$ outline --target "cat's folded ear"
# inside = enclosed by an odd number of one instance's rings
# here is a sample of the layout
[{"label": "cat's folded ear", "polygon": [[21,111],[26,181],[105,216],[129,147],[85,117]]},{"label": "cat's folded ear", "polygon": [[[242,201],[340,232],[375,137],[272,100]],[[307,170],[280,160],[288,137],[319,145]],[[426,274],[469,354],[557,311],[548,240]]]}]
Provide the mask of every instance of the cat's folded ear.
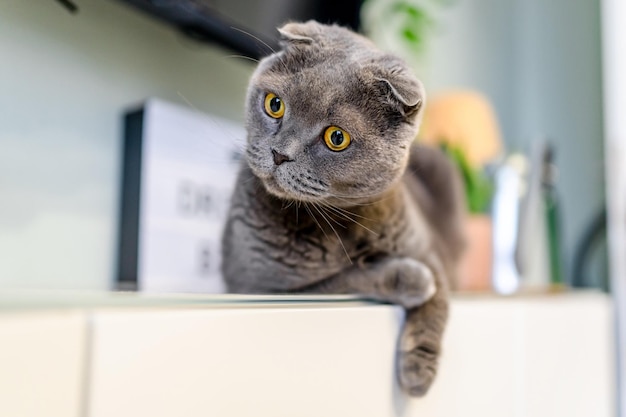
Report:
[{"label": "cat's folded ear", "polygon": [[319,33],[321,29],[319,23],[311,20],[305,23],[290,22],[277,29],[281,36],[281,40],[289,44],[294,44],[303,45],[312,44]]},{"label": "cat's folded ear", "polygon": [[422,84],[410,71],[403,63],[392,58],[384,60],[374,73],[374,78],[385,86],[394,97],[403,107],[404,112],[407,117],[417,113],[423,105],[425,98],[425,92]]}]

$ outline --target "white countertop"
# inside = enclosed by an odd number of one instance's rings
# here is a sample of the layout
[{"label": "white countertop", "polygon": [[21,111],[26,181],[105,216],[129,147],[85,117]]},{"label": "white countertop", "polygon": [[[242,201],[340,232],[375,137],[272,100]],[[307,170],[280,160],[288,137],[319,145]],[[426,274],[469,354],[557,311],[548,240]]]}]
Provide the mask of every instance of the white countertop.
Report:
[{"label": "white countertop", "polygon": [[369,302],[350,296],[272,296],[142,295],[121,293],[1,292],[0,297],[0,416],[118,417],[213,416],[360,416],[551,416],[614,416],[612,308],[608,297],[599,293],[571,293],[501,297],[478,295],[453,295],[438,379],[426,399],[407,399],[395,386],[394,363],[395,346],[404,313],[395,306]]}]

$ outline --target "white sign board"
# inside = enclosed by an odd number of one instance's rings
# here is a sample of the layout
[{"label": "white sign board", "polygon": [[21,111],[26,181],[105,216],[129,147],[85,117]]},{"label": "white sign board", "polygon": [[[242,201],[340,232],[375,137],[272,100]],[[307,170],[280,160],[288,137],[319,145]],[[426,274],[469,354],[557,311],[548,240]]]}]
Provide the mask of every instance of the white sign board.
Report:
[{"label": "white sign board", "polygon": [[[221,251],[221,237],[245,139],[245,130],[232,122],[176,105],[151,99],[140,111],[127,115],[125,149],[140,142],[137,152],[125,152],[124,188],[123,200],[133,199],[132,190],[138,191],[138,205],[123,205],[122,215],[127,221],[122,220],[122,240],[120,261],[125,264],[125,276],[120,275],[120,283],[133,283],[132,272],[136,272],[135,283],[138,290],[152,292],[223,292],[224,288],[220,273]],[[134,210],[138,214],[135,263],[132,258],[133,249],[128,246],[128,233],[135,228],[127,220]],[[132,187],[132,171],[138,173],[138,187]],[[134,123],[137,128],[129,129],[129,123]],[[127,238],[124,248],[124,234]]]}]

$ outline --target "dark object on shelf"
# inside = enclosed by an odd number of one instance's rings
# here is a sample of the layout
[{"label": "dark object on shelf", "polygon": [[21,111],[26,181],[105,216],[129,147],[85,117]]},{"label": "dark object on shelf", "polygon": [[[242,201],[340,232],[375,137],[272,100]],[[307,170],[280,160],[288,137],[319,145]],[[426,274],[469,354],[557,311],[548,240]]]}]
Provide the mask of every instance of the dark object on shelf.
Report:
[{"label": "dark object on shelf", "polygon": [[543,202],[547,233],[549,256],[550,282],[554,285],[564,283],[564,279],[562,267],[561,236],[561,226],[560,221],[561,215],[560,204],[557,189],[557,179],[555,160],[555,151],[552,145],[546,144],[542,152],[541,171],[541,191]]},{"label": "dark object on shelf", "polygon": [[604,245],[606,245],[607,233],[607,215],[606,208],[603,208],[592,220],[589,225],[585,230],[575,250],[574,258],[573,271],[572,286],[581,288],[598,287],[606,291],[610,290],[608,275],[602,276],[600,282],[594,281],[589,273],[589,266],[591,263],[592,255],[600,249]]},{"label": "dark object on shelf", "polygon": [[135,7],[175,27],[188,36],[200,41],[217,43],[253,59],[259,59],[277,49],[277,36],[276,27],[290,20],[305,20],[314,19],[324,23],[337,23],[358,30],[360,8],[363,0],[347,0],[340,2],[328,0],[304,0],[295,2],[291,0],[137,0],[118,0]]},{"label": "dark object on shelf", "polygon": [[68,11],[73,14],[77,13],[78,12],[78,8],[76,4],[72,1],[68,0],[55,0],[59,3]]}]

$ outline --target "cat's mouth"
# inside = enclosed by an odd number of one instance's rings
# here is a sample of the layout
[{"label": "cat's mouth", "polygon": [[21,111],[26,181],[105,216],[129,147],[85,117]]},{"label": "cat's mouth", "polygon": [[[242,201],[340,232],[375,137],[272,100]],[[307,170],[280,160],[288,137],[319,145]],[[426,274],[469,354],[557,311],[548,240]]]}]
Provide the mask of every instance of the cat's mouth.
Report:
[{"label": "cat's mouth", "polygon": [[318,202],[326,197],[326,193],[322,190],[318,188],[313,188],[297,177],[283,174],[277,171],[276,171],[271,175],[262,179],[262,181],[267,191],[271,194],[283,199],[313,202]]},{"label": "cat's mouth", "polygon": [[330,185],[322,179],[318,179],[311,171],[301,171],[287,166],[287,164],[275,165],[273,160],[271,164],[260,158],[252,151],[255,149],[248,149],[248,164],[254,174],[261,182],[268,193],[283,199],[310,202],[320,202],[329,196]]}]

